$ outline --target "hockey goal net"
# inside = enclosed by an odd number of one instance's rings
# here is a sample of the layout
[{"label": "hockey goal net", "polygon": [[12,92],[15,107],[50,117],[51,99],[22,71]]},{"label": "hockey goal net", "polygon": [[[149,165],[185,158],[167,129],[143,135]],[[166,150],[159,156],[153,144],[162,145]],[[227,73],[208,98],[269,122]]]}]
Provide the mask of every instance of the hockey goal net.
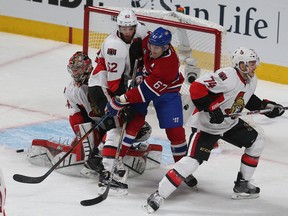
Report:
[{"label": "hockey goal net", "polygon": [[[188,57],[192,57],[197,60],[197,65],[201,70],[201,74],[208,72],[213,72],[221,67],[230,66],[230,55],[227,48],[226,30],[221,26],[209,21],[193,17],[178,12],[141,9],[134,9],[139,22],[143,22],[151,32],[160,26],[167,28],[172,32],[172,44],[178,54],[182,66],[179,70],[183,70],[184,60]],[[84,17],[83,51],[87,53],[92,58],[96,57],[96,53],[105,39],[116,27],[116,18],[121,8],[109,8],[89,6],[85,8]],[[188,90],[186,85],[183,85],[182,93],[189,94]]]}]

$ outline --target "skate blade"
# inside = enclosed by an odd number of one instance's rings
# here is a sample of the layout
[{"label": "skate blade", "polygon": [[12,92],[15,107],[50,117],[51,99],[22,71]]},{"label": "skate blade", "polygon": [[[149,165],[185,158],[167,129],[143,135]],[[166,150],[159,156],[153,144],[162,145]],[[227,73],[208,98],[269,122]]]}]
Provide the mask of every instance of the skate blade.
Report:
[{"label": "skate blade", "polygon": [[146,203],[142,205],[142,208],[149,214],[154,213],[155,212],[153,208],[152,208]]},{"label": "skate blade", "polygon": [[231,198],[235,200],[250,199],[254,199],[259,197],[259,192],[258,194],[254,194],[240,193],[233,193]]},{"label": "skate blade", "polygon": [[196,191],[197,193],[198,189],[197,185],[194,185],[196,186],[190,187],[188,186],[189,189],[193,191]]},{"label": "skate blade", "polygon": [[[128,189],[117,188],[111,187],[110,188],[108,195],[111,196],[124,196],[128,195]],[[99,187],[98,195],[99,193],[99,195],[103,194],[106,189],[106,188],[104,185],[103,187]]]}]

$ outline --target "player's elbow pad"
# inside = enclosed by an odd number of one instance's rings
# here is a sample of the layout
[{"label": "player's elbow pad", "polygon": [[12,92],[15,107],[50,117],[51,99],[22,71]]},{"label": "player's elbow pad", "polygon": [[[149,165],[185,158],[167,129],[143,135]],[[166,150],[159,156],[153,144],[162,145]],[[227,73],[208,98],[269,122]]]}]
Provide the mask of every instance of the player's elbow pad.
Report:
[{"label": "player's elbow pad", "polygon": [[209,111],[209,107],[211,103],[211,99],[210,99],[209,95],[207,95],[201,98],[193,99],[192,100],[192,101],[196,107],[199,111],[204,111],[208,112]]}]

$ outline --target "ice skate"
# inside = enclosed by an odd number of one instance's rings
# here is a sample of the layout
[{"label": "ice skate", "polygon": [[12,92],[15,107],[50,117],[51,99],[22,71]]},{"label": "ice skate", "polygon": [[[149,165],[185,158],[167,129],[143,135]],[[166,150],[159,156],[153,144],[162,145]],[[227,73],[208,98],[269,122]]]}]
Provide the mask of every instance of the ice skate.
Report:
[{"label": "ice skate", "polygon": [[[128,185],[117,180],[119,178],[116,173],[114,174],[113,175],[111,181],[110,178],[111,173],[109,171],[105,170],[103,170],[99,177],[99,185],[98,183],[99,189],[99,195],[103,194],[109,182],[110,182],[110,186],[109,195],[127,195],[128,193]],[[116,178],[114,177],[117,176]]]},{"label": "ice skate", "polygon": [[94,177],[98,177],[100,173],[101,173],[104,168],[102,162],[102,157],[98,155],[97,155],[92,158],[89,158],[84,164],[84,166],[80,172],[83,175],[87,177],[93,178]]},{"label": "ice skate", "polygon": [[157,191],[155,192],[148,197],[147,202],[147,203],[142,206],[146,209],[146,210],[148,213],[152,213],[158,210],[161,205],[162,203],[163,205],[164,199],[162,196],[160,196],[158,191]]},{"label": "ice skate", "polygon": [[109,181],[111,173],[109,171],[105,170],[102,171],[99,177],[99,184],[98,184],[100,191],[99,189],[99,194],[102,194],[105,190],[110,180],[110,186],[109,195],[127,195],[128,193],[128,186],[125,182],[128,176],[128,168],[126,168],[121,157],[119,159],[115,161],[115,169],[113,170],[111,182],[110,179]]},{"label": "ice skate", "polygon": [[197,186],[198,182],[196,178],[191,174],[192,175],[189,175],[186,179],[185,177],[184,181],[186,184],[188,186],[196,190],[198,190]]},{"label": "ice skate", "polygon": [[250,182],[244,179],[243,178],[241,172],[239,172],[237,178],[238,179],[234,182],[235,184],[235,185],[233,189],[234,193],[232,195],[232,199],[250,199],[257,198],[259,197],[260,189],[261,188],[257,187]]}]

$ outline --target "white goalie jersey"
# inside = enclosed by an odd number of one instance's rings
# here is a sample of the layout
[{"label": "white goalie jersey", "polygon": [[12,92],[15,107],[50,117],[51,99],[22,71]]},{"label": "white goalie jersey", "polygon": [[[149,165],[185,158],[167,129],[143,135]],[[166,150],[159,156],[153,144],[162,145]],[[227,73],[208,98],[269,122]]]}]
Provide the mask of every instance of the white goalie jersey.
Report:
[{"label": "white goalie jersey", "polygon": [[78,87],[75,83],[73,79],[65,86],[64,91],[64,95],[66,99],[66,105],[69,111],[70,116],[72,116],[77,113],[81,112],[80,107],[84,108],[90,118],[96,121],[100,119],[99,118],[95,116],[92,110],[88,97],[88,85],[84,84]]}]

